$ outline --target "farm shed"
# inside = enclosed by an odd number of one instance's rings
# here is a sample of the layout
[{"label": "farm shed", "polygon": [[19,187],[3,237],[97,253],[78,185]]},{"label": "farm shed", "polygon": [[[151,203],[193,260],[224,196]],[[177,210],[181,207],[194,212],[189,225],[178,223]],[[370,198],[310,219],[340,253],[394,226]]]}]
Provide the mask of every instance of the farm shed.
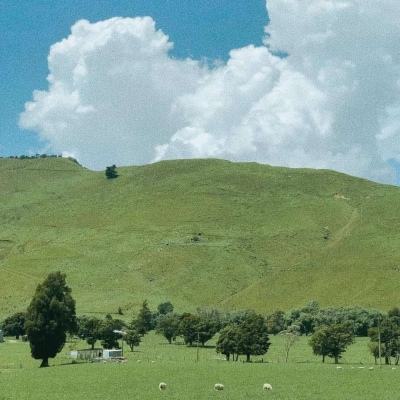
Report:
[{"label": "farm shed", "polygon": [[84,360],[88,361],[95,360],[104,359],[104,360],[116,358],[122,358],[122,350],[116,349],[104,349],[98,348],[96,349],[87,349],[75,350],[70,352],[70,357],[74,359],[80,360]]}]

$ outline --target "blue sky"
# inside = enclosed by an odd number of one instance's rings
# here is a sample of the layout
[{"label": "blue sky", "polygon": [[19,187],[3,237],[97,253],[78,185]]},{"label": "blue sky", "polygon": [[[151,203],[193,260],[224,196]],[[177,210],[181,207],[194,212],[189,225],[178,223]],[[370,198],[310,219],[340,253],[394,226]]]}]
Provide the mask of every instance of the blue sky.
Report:
[{"label": "blue sky", "polygon": [[274,165],[331,169],[381,182],[398,183],[400,154],[400,7],[398,0],[303,0],[299,2],[288,0],[105,0],[34,1],[0,0],[0,92],[0,155],[42,152],[72,155],[88,168],[102,169],[107,165],[139,165],[164,159],[213,157],[239,161],[252,161]]},{"label": "blue sky", "polygon": [[264,0],[183,0],[51,0],[0,0],[0,74],[0,155],[23,154],[40,150],[42,146],[37,135],[24,133],[18,126],[18,118],[24,107],[24,103],[31,99],[33,90],[48,88],[46,79],[48,72],[47,58],[50,46],[69,35],[72,24],[79,19],[86,19],[93,22],[116,16],[130,17],[150,15],[157,21],[157,27],[163,30],[175,44],[173,54],[177,57],[185,57],[217,59],[226,59],[230,50],[252,43],[261,44],[267,16]]}]

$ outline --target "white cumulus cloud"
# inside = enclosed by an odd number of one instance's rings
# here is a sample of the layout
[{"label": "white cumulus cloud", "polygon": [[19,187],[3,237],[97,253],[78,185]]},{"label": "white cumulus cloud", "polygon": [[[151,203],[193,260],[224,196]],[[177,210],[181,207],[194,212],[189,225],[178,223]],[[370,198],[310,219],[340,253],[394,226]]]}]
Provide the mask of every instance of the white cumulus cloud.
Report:
[{"label": "white cumulus cloud", "polygon": [[[35,92],[32,101],[27,103],[20,120],[22,127],[37,131],[53,151],[74,153],[86,166],[102,169],[106,164],[139,164],[167,158],[214,157],[300,167],[330,168],[380,181],[393,182],[395,173],[387,162],[400,159],[400,29],[398,23],[400,16],[400,2],[393,0],[268,0],[268,9],[271,22],[266,28],[265,45],[232,50],[227,62],[210,67],[190,59],[180,60],[170,56],[172,44],[164,33],[156,29],[152,18],[116,18],[95,23],[80,20],[73,26],[69,37],[51,47],[49,57],[49,90]],[[289,53],[284,59],[275,55],[277,51]]]}]

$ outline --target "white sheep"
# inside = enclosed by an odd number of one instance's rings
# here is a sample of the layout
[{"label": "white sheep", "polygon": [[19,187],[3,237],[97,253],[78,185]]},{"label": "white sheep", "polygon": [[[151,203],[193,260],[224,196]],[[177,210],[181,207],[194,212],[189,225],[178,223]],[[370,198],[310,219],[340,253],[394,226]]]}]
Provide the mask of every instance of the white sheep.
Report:
[{"label": "white sheep", "polygon": [[263,390],[268,391],[272,390],[272,385],[268,383],[264,383],[263,386]]},{"label": "white sheep", "polygon": [[167,388],[167,384],[163,382],[159,383],[159,390],[162,391],[166,390]]},{"label": "white sheep", "polygon": [[224,385],[220,383],[216,383],[214,386],[214,390],[219,391],[225,390],[224,389]]}]

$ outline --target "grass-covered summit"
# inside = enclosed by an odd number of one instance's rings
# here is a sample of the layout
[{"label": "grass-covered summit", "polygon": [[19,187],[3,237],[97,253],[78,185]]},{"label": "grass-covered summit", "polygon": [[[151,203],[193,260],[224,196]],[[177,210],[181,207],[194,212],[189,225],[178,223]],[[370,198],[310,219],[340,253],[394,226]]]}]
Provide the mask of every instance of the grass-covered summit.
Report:
[{"label": "grass-covered summit", "polygon": [[120,305],[124,311],[134,308],[146,297],[152,306],[168,298],[178,307],[186,310],[200,306],[234,309],[252,308],[261,311],[298,306],[313,298],[323,305],[361,305],[386,309],[400,303],[400,189],[325,170],[277,168],[253,163],[234,163],[217,160],[191,160],[167,161],[145,166],[118,168],[119,178],[107,180],[103,172],[90,171],[67,159],[47,158],[30,160],[0,159],[0,317],[26,307],[38,282],[50,271],[61,270],[66,273],[80,312],[115,312]]}]

